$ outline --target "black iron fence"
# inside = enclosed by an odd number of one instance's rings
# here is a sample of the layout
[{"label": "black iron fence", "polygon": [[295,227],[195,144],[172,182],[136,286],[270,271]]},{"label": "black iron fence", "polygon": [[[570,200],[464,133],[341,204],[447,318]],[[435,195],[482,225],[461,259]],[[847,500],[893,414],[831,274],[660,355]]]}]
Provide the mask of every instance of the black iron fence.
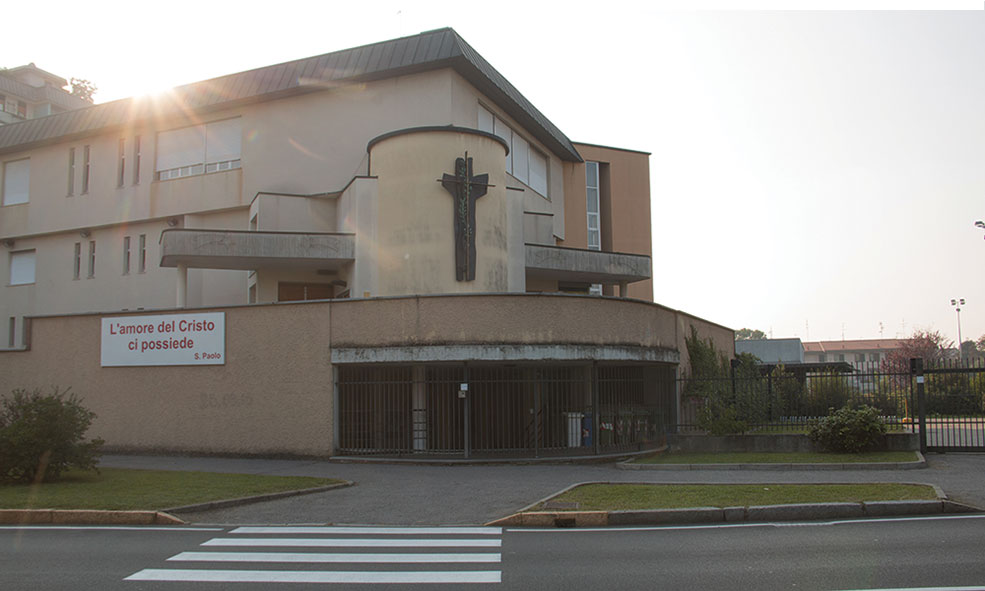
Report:
[{"label": "black iron fence", "polygon": [[985,449],[985,359],[943,360],[926,363],[921,376],[909,364],[896,367],[875,363],[859,363],[836,366],[786,369],[782,366],[759,368],[733,367],[728,375],[711,378],[681,377],[677,383],[682,397],[678,431],[686,432],[801,432],[806,430],[811,420],[827,416],[831,410],[848,404],[873,406],[879,410],[885,422],[898,430],[920,432],[918,382],[922,383],[925,427],[931,449]]},{"label": "black iron fence", "polygon": [[652,447],[660,444],[676,422],[676,374],[673,366],[647,365],[455,365],[422,366],[340,366],[337,384],[337,448],[340,453],[351,454],[459,456],[468,457],[579,455]]}]

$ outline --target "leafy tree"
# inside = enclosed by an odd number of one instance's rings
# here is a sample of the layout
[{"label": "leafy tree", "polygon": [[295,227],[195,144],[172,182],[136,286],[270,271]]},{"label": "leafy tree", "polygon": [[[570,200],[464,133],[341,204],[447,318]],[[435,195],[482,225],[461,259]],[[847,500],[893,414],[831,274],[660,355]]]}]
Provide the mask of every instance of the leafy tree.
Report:
[{"label": "leafy tree", "polygon": [[909,359],[914,358],[919,358],[924,360],[925,365],[931,365],[940,364],[946,357],[946,352],[953,347],[953,343],[938,331],[931,331],[917,330],[907,339],[901,341],[899,347],[888,354],[882,362],[882,370],[887,373],[909,373]]},{"label": "leafy tree", "polygon": [[985,352],[979,350],[977,343],[972,340],[967,340],[962,342],[960,348],[960,358],[963,360],[974,359],[985,356]]},{"label": "leafy tree", "polygon": [[735,332],[735,340],[759,340],[766,339],[767,335],[763,331],[756,329],[742,328]]},{"label": "leafy tree", "polygon": [[71,90],[71,94],[91,104],[94,102],[93,97],[94,94],[98,89],[91,81],[74,77],[70,79]]}]

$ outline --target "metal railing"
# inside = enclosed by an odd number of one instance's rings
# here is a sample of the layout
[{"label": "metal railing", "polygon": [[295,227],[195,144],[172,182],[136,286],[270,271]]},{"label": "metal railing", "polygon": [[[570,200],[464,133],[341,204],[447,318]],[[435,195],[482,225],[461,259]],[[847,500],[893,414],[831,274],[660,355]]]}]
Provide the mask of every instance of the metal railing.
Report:
[{"label": "metal railing", "polygon": [[642,449],[660,443],[674,426],[676,414],[675,370],[673,366],[551,365],[448,365],[424,366],[340,366],[337,381],[338,452],[347,454],[418,455],[476,457],[530,457],[596,454],[629,449]]}]

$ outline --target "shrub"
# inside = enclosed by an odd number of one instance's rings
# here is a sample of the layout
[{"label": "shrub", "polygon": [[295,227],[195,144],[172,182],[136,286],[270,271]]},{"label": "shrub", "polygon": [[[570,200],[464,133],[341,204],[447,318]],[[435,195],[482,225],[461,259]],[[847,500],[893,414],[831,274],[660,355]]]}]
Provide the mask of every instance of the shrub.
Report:
[{"label": "shrub", "polygon": [[824,450],[839,453],[859,453],[872,447],[886,431],[878,410],[870,406],[864,406],[854,409],[846,405],[836,411],[832,408],[829,415],[819,420],[812,420],[809,432],[810,438]]},{"label": "shrub", "polygon": [[843,375],[831,372],[813,377],[810,381],[808,395],[808,404],[805,410],[808,416],[819,416],[833,408],[841,408],[849,403],[856,392],[849,380]]},{"label": "shrub", "polygon": [[95,439],[85,442],[84,436],[96,415],[81,405],[77,397],[68,390],[61,392],[56,386],[50,394],[42,394],[40,390],[30,392],[20,389],[14,390],[11,396],[0,399],[0,481],[38,482],[56,480],[66,468],[95,470],[103,440]]},{"label": "shrub", "polygon": [[741,434],[748,430],[748,424],[738,418],[738,413],[734,407],[722,404],[717,401],[708,399],[703,407],[698,411],[698,426],[711,435],[720,435]]}]

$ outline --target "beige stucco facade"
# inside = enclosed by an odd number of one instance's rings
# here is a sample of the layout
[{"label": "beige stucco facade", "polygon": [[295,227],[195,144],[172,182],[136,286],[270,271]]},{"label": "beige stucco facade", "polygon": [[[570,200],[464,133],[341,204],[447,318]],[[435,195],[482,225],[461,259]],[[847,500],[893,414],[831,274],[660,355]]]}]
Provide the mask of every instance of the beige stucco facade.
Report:
[{"label": "beige stucco facade", "polygon": [[98,416],[90,433],[104,439],[112,450],[329,456],[333,454],[333,368],[361,351],[370,356],[385,351],[409,352],[423,357],[429,350],[440,349],[449,363],[461,363],[483,355],[507,356],[484,361],[524,362],[510,356],[536,350],[540,363],[592,359],[581,357],[589,353],[607,362],[676,361],[691,327],[723,349],[732,331],[653,303],[569,295],[523,294],[482,294],[340,300],[158,312],[178,317],[191,312],[220,312],[225,314],[225,364],[212,366],[102,367],[100,361],[100,320],[106,315],[94,314],[34,318],[30,323],[30,343],[26,349],[0,352],[0,392],[19,388],[71,387]]}]

